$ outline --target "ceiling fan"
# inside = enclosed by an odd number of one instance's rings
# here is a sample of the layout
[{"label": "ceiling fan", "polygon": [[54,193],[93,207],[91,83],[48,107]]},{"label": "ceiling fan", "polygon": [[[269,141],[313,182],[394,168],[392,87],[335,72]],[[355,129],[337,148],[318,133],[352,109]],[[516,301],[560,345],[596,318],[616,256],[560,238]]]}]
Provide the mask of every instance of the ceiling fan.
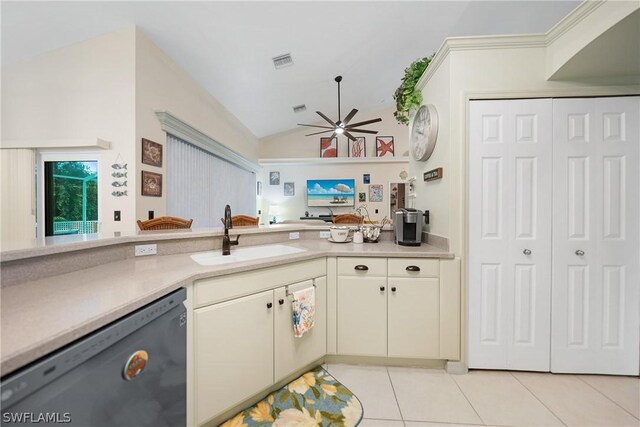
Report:
[{"label": "ceiling fan", "polygon": [[350,124],[351,121],[358,111],[356,108],[352,109],[343,120],[341,119],[340,98],[340,83],[342,80],[342,76],[338,76],[334,79],[338,85],[338,119],[335,123],[320,111],[315,111],[331,126],[323,126],[297,123],[301,126],[329,129],[307,135],[305,136],[310,136],[332,132],[331,138],[334,138],[336,135],[343,134],[352,141],[357,140],[351,133],[377,134],[378,131],[359,129],[358,127],[374,123],[381,122],[381,118],[372,119]]}]

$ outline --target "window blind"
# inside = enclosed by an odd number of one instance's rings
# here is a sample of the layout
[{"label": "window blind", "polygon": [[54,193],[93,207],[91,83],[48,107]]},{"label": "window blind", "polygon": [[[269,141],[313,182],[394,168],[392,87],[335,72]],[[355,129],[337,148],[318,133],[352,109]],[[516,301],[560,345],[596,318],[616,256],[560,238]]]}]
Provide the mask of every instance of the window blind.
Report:
[{"label": "window blind", "polygon": [[168,133],[167,138],[167,215],[189,219],[193,219],[193,227],[222,227],[220,220],[224,215],[224,206],[230,204],[233,215],[241,214],[256,216],[256,197],[255,193],[256,183],[255,173],[245,170]]}]

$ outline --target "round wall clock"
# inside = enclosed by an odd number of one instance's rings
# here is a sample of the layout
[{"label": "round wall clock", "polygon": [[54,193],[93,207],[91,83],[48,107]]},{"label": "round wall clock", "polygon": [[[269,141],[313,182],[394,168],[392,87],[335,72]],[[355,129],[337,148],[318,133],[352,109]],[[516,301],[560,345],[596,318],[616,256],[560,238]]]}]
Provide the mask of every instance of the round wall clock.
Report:
[{"label": "round wall clock", "polygon": [[418,161],[426,161],[431,155],[434,149],[438,132],[438,115],[435,106],[431,104],[427,104],[420,107],[415,116],[412,127],[410,136],[411,150],[414,159]]}]

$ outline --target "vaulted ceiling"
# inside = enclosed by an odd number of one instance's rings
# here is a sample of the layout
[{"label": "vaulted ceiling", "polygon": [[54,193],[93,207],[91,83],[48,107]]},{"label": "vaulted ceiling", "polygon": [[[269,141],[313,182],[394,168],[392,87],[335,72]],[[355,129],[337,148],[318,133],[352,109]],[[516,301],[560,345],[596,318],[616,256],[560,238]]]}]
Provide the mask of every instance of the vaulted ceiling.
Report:
[{"label": "vaulted ceiling", "polygon": [[[405,67],[415,59],[435,52],[446,37],[454,36],[537,33],[546,32],[577,5],[580,1],[299,1],[277,2],[220,1],[60,2],[2,2],[2,64],[9,64],[134,24],[138,26],[188,73],[244,123],[259,138],[295,128],[298,122],[317,122],[316,109],[336,116],[335,75],[343,75],[342,94],[343,112],[357,107],[361,111],[374,110],[391,105],[393,91],[399,84]],[[271,57],[290,52],[294,66],[276,70]],[[306,104],[307,112],[294,114],[292,106]]]}]

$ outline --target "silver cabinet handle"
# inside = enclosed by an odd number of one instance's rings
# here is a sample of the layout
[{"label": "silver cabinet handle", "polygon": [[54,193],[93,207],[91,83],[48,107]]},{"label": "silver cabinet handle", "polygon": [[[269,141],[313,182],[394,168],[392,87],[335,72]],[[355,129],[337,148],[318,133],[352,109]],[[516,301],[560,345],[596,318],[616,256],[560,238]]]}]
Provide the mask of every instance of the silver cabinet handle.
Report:
[{"label": "silver cabinet handle", "polygon": [[524,255],[531,255],[532,251],[529,249],[524,249],[523,252]]},{"label": "silver cabinet handle", "polygon": [[575,254],[578,256],[582,256],[586,253],[584,251],[580,250],[576,250]]}]

